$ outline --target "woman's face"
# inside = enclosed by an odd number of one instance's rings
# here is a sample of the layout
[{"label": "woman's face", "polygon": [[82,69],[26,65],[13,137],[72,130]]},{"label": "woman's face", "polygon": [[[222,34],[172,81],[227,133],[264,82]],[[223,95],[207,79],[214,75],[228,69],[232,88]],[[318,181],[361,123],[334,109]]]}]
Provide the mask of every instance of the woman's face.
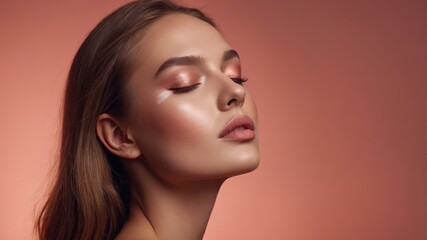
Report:
[{"label": "woman's face", "polygon": [[144,57],[138,60],[136,68],[128,84],[131,101],[131,112],[129,116],[131,133],[142,153],[145,164],[156,175],[167,182],[175,183],[198,180],[225,178],[250,171],[256,168],[259,163],[257,123],[257,115],[254,103],[241,80],[242,76],[239,57],[218,32],[215,28],[201,20],[184,14],[173,14],[162,18],[151,25],[138,44],[139,55]]}]

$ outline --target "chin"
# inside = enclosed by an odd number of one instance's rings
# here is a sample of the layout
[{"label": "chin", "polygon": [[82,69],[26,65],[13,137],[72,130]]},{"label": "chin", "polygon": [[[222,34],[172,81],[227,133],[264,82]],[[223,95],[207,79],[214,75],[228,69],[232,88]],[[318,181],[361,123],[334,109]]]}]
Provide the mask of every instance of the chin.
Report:
[{"label": "chin", "polygon": [[260,162],[260,157],[258,145],[258,141],[253,141],[255,142],[250,142],[235,146],[230,149],[225,150],[225,152],[228,152],[227,156],[223,155],[223,163],[225,163],[222,170],[227,173],[227,178],[251,172],[255,170],[259,166]]},{"label": "chin", "polygon": [[229,178],[235,176],[236,176],[254,171],[259,166],[260,162],[259,154],[255,154],[246,154],[242,156],[242,155],[237,158],[233,160],[233,164],[231,165],[229,169],[225,170],[228,174],[225,174],[225,178]]},{"label": "chin", "polygon": [[242,160],[241,161],[238,167],[239,167],[233,176],[239,175],[247,173],[254,171],[258,167],[260,163],[259,156],[255,157],[254,157]]}]

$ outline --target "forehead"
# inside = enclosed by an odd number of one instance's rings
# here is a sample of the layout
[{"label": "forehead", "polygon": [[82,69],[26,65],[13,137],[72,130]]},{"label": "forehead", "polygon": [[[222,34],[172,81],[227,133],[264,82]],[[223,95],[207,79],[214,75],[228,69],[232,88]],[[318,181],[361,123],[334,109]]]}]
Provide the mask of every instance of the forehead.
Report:
[{"label": "forehead", "polygon": [[172,57],[176,57],[192,55],[197,55],[208,59],[220,61],[223,53],[231,48],[219,32],[211,25],[201,20],[191,16],[183,14],[171,14],[163,17],[155,22],[148,28],[143,37],[139,42],[137,46],[142,56],[140,63],[148,67],[154,67],[159,65],[164,61]]}]

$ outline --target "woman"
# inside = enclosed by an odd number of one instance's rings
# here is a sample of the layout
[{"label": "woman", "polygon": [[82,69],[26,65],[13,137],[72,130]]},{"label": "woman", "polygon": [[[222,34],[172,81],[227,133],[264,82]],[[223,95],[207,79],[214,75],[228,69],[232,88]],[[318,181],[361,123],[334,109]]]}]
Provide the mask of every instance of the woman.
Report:
[{"label": "woman", "polygon": [[227,178],[254,170],[259,163],[256,108],[243,84],[247,80],[242,77],[239,55],[227,43],[216,29],[213,21],[198,10],[178,6],[166,0],[147,0],[128,3],[102,20],[89,35],[78,51],[71,67],[66,87],[63,116],[61,151],[56,183],[38,219],[37,228],[40,239],[202,239],[220,186]]}]

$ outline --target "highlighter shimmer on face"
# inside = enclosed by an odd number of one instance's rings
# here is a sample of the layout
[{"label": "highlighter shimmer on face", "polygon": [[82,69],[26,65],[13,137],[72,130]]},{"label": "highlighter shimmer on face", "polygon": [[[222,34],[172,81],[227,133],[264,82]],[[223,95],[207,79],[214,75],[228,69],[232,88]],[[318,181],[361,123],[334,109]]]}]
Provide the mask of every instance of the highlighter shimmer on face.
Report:
[{"label": "highlighter shimmer on face", "polygon": [[160,104],[161,103],[171,95],[172,95],[172,91],[168,90],[166,90],[162,92],[158,95],[157,100],[157,104]]}]

